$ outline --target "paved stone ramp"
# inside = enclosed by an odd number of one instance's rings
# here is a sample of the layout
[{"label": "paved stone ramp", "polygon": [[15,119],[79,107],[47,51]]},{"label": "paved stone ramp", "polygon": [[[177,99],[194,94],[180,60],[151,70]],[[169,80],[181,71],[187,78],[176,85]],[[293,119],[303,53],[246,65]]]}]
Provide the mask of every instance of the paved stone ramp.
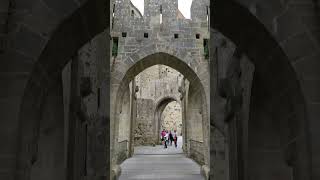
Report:
[{"label": "paved stone ramp", "polygon": [[204,180],[203,176],[200,173],[200,166],[192,160],[186,157],[183,153],[181,147],[176,148],[173,146],[169,146],[165,150],[163,146],[149,147],[145,146],[135,147],[135,155],[125,161],[121,165],[122,173],[118,180]]}]

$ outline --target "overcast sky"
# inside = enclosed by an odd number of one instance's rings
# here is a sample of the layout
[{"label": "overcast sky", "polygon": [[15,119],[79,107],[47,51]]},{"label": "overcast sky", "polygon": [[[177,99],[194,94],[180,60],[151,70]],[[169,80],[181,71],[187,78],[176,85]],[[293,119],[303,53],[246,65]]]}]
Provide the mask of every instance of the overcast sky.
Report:
[{"label": "overcast sky", "polygon": [[[192,0],[178,0],[178,7],[181,12],[184,16],[185,17],[188,19],[190,19],[190,11]],[[131,0],[134,5],[139,9],[142,14],[144,13],[144,0]]]}]

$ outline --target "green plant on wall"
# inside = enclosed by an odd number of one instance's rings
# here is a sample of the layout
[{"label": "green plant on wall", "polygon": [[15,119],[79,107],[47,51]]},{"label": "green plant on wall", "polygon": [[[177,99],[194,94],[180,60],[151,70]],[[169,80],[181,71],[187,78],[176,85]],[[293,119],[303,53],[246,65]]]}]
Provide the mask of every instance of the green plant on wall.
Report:
[{"label": "green plant on wall", "polygon": [[204,53],[205,59],[209,59],[209,40],[208,39],[204,39],[203,43],[204,49]]},{"label": "green plant on wall", "polygon": [[114,37],[113,40],[112,55],[114,57],[116,57],[118,53],[118,38],[116,37]]}]

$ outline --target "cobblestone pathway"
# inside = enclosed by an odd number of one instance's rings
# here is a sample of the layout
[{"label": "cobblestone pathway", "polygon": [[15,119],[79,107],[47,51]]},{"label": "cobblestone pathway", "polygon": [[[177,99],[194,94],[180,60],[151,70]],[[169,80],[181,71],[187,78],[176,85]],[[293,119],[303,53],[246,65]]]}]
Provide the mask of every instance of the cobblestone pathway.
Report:
[{"label": "cobblestone pathway", "polygon": [[200,166],[192,160],[186,157],[181,148],[181,137],[180,139],[178,148],[175,148],[174,145],[170,146],[165,150],[163,146],[159,146],[151,147],[145,146],[135,147],[135,153],[133,157],[125,161],[121,166],[122,172],[119,180],[205,180],[200,173]]}]

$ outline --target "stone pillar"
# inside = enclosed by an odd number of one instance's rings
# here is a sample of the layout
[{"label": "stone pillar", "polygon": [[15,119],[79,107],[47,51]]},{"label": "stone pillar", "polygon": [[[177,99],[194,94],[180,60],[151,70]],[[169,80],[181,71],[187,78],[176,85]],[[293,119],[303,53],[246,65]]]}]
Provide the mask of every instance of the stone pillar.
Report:
[{"label": "stone pillar", "polygon": [[77,54],[76,56],[72,58],[71,67],[71,77],[70,98],[70,108],[68,126],[68,138],[67,159],[67,179],[70,180],[75,180],[76,174],[76,168],[75,164],[76,154],[75,156],[76,148],[76,134],[77,132],[76,128],[78,119],[77,117],[77,113],[80,107],[79,108],[80,102],[80,87],[79,66],[79,60]]},{"label": "stone pillar", "polygon": [[247,56],[243,56],[241,59],[240,64],[241,72],[240,85],[243,89],[242,96],[243,101],[242,102],[242,106],[241,110],[239,114],[241,120],[242,128],[242,137],[241,141],[242,145],[242,158],[243,164],[242,173],[243,179],[248,179],[248,139],[249,135],[248,130],[249,124],[248,126],[249,120],[251,94],[251,90],[254,72],[255,68],[252,62],[251,63]]},{"label": "stone pillar", "polygon": [[219,90],[221,96],[222,96],[226,99],[225,112],[226,115],[224,119],[227,123],[227,139],[228,145],[229,178],[231,180],[238,180],[247,179],[247,165],[248,137],[248,130],[249,110],[251,90],[251,85],[253,74],[253,65],[249,63],[249,60],[244,58],[240,52],[236,50],[233,57],[230,60],[225,71],[225,78],[221,79]]},{"label": "stone pillar", "polygon": [[85,113],[85,109],[82,102],[80,102],[81,109],[77,112],[77,119],[74,129],[75,127],[75,153],[74,151],[75,160],[74,165],[75,163],[75,179],[80,179],[87,176],[87,170],[86,166],[87,156],[87,130],[88,132],[87,119],[88,119]]},{"label": "stone pillar", "polygon": [[[28,112],[31,112],[36,109],[40,108],[40,106],[36,105],[32,107],[25,105],[22,107],[25,85],[28,81],[28,76],[22,76],[23,72],[20,73],[16,72],[10,72],[10,70],[7,72],[1,71],[0,77],[2,84],[0,88],[1,97],[0,98],[0,112],[1,116],[0,137],[0,141],[3,143],[0,147],[0,160],[1,164],[0,171],[0,179],[9,179],[13,178],[14,174],[22,179],[27,176],[29,168],[30,162],[29,155],[32,150],[32,145],[26,144],[33,140],[33,127],[34,125],[33,120],[37,120],[35,118],[30,121],[29,116],[26,116],[27,112],[25,112],[24,116],[19,115],[23,109],[31,110]],[[32,97],[28,97],[29,102],[39,102]],[[10,61],[13,59],[6,59],[5,56],[1,56],[5,58],[0,60],[6,60]],[[40,100],[41,98],[41,94],[38,94]],[[38,114],[34,114],[34,117],[39,115]],[[27,147],[29,148],[27,152]],[[22,58],[18,60],[22,60]]]},{"label": "stone pillar", "polygon": [[47,179],[49,180],[66,179],[65,174],[64,134],[63,92],[62,87],[62,80],[60,76],[56,85],[52,87],[49,91],[47,95],[44,100],[41,119],[40,123],[38,139],[37,146],[37,153],[31,168],[30,176],[32,180],[38,180]]},{"label": "stone pillar", "polygon": [[155,140],[154,141],[156,145],[161,144],[161,142],[162,142],[160,138],[161,131],[160,127],[161,129],[161,115],[163,108],[160,106],[163,106],[159,104],[158,107],[155,107],[155,121],[154,119],[155,125],[155,132],[154,136]]},{"label": "stone pillar", "polygon": [[181,83],[181,86],[179,88],[181,104],[182,116],[182,126],[183,124],[182,130],[183,142],[182,148],[184,152],[187,152],[187,142],[186,144],[187,135],[186,118],[187,108],[186,110],[187,103],[187,99],[185,87],[185,78],[184,78]]},{"label": "stone pillar", "polygon": [[[70,105],[70,97],[71,89],[70,91],[71,85],[71,60],[64,68],[62,71],[62,76],[63,90],[64,108],[64,124],[65,122],[64,130],[65,128],[64,132],[65,136],[64,141],[65,145],[64,143],[65,152],[64,150],[64,156],[67,157],[68,141],[68,125],[69,121]],[[67,163],[67,158],[65,158],[65,168]]]},{"label": "stone pillar", "polygon": [[229,150],[229,171],[230,169],[229,176],[229,180],[243,180],[242,173],[243,164],[242,157],[243,159],[242,152],[242,140],[241,142],[242,136],[242,131],[241,123],[242,125],[241,119],[237,116],[236,115],[228,124],[228,135],[227,139]]},{"label": "stone pillar", "polygon": [[160,138],[159,140],[160,134],[159,120],[158,109],[160,107],[155,107],[154,118],[154,141],[155,145],[158,145],[160,142]]},{"label": "stone pillar", "polygon": [[133,79],[131,85],[131,108],[130,125],[130,132],[129,149],[129,157],[132,157],[134,153],[134,135],[135,137],[134,130],[136,125],[137,107],[137,97],[136,93],[138,92],[138,88],[137,90],[135,79]]}]

